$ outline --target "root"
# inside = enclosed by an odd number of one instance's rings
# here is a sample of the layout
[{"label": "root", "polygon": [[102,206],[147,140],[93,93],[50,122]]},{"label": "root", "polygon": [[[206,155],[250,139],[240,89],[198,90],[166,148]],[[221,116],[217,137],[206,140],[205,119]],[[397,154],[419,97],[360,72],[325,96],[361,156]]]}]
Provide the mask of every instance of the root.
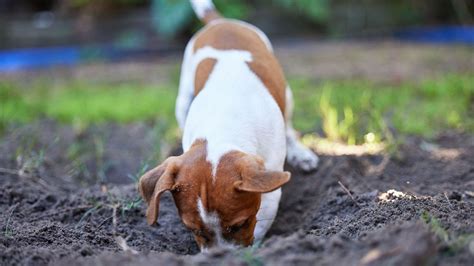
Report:
[{"label": "root", "polygon": [[38,176],[34,176],[29,174],[24,171],[24,169],[16,170],[14,169],[0,168],[0,173],[10,174],[19,176],[21,178],[29,178],[35,181],[39,184],[45,188],[50,189],[51,185],[46,182],[45,180]]},{"label": "root", "polygon": [[139,252],[129,246],[128,246],[127,242],[128,236],[127,238],[123,238],[122,236],[117,235],[117,226],[118,222],[117,215],[117,210],[120,206],[120,204],[114,204],[116,205],[112,205],[113,214],[112,215],[112,222],[113,226],[112,231],[114,238],[118,246],[124,251],[131,254],[135,255],[139,254]]},{"label": "root", "polygon": [[114,238],[119,247],[124,251],[132,254],[135,255],[139,254],[139,252],[138,251],[134,249],[129,247],[125,239],[121,236],[115,236]]},{"label": "root", "polygon": [[378,249],[374,249],[369,251],[360,261],[359,265],[367,265],[372,263],[385,257],[388,257],[393,256],[400,253],[402,248],[398,247],[393,248],[393,249],[383,252]]},{"label": "root", "polygon": [[359,206],[359,205],[354,197],[350,191],[343,185],[341,181],[338,181],[338,183],[341,187],[357,206]]},{"label": "root", "polygon": [[453,207],[450,200],[449,199],[448,194],[447,196],[447,192],[442,193],[444,194],[445,199],[446,199],[448,204],[451,210]]}]

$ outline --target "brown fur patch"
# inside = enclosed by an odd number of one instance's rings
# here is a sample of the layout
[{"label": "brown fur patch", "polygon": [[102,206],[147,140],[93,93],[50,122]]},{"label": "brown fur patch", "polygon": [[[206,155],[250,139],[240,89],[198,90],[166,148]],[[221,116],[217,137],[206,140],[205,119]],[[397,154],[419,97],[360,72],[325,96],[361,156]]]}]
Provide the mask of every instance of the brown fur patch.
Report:
[{"label": "brown fur patch", "polygon": [[247,246],[253,243],[253,234],[256,223],[256,215],[261,203],[261,193],[271,191],[281,186],[289,180],[289,173],[283,172],[265,171],[264,162],[261,158],[238,151],[232,151],[222,156],[216,170],[216,176],[212,177],[212,166],[207,160],[207,141],[197,140],[188,151],[179,156],[169,158],[159,166],[146,173],[140,180],[140,191],[148,206],[147,216],[150,224],[154,223],[158,216],[160,196],[164,191],[171,191],[179,213],[184,224],[193,231],[196,240],[201,247],[209,247],[215,245],[216,237],[213,230],[204,224],[200,216],[197,204],[199,198],[208,213],[216,213],[220,219],[220,226],[222,230],[222,236],[228,241]]},{"label": "brown fur patch", "polygon": [[[223,50],[236,49],[249,51],[252,55],[253,60],[248,64],[251,69],[261,80],[267,88],[277,103],[283,114],[285,107],[285,99],[286,81],[281,67],[276,58],[256,32],[246,27],[230,21],[225,21],[209,25],[195,38],[194,51],[206,46],[210,46],[216,49]],[[195,87],[195,94],[197,95],[203,87],[213,67],[206,66],[207,68],[202,67],[200,75],[196,75],[195,84],[203,85],[199,87]]]},{"label": "brown fur patch", "polygon": [[[253,232],[256,222],[256,214],[260,205],[260,193],[241,192],[234,188],[234,183],[240,180],[240,173],[241,169],[239,161],[244,155],[242,152],[232,152],[227,154],[222,157],[216,172],[216,177],[212,177],[212,167],[206,159],[207,154],[206,147],[206,142],[198,141],[188,152],[183,155],[185,157],[181,168],[176,179],[176,185],[178,190],[173,191],[173,196],[179,212],[185,224],[190,228],[194,229],[196,240],[200,246],[212,246],[216,240],[212,230],[210,230],[203,224],[198,212],[197,203],[199,197],[205,209],[210,213],[216,212],[221,220],[221,225],[223,229],[223,237],[227,240],[247,246],[251,244],[253,240]],[[232,227],[236,221],[245,221],[250,218],[244,228],[238,232],[227,232],[226,228]]]},{"label": "brown fur patch", "polygon": [[[159,212],[159,198],[164,191],[171,191],[179,213],[184,224],[193,231],[196,240],[201,247],[209,247],[215,244],[216,238],[213,231],[204,224],[200,216],[197,204],[199,197],[204,207],[209,213],[217,213],[220,219],[223,237],[227,240],[247,246],[253,243],[253,232],[256,222],[256,214],[260,205],[261,193],[241,191],[235,189],[234,184],[239,181],[242,169],[242,159],[246,154],[239,152],[231,152],[223,156],[216,171],[216,177],[212,178],[212,166],[207,160],[207,141],[197,140],[188,151],[177,157],[171,157],[162,164],[144,175],[140,181],[140,191],[143,197],[149,205],[149,221],[155,222]],[[238,232],[232,229],[236,223],[241,226]]]},{"label": "brown fur patch", "polygon": [[206,58],[199,63],[196,69],[194,85],[194,94],[196,95],[202,90],[204,86],[206,81],[208,80],[209,76],[213,69],[215,64],[217,63],[216,59],[208,58]]}]

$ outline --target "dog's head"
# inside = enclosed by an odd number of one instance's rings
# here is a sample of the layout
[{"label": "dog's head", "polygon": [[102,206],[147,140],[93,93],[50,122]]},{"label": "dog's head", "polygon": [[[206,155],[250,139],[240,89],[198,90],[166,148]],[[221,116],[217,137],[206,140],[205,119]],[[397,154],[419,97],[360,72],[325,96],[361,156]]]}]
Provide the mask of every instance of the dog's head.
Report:
[{"label": "dog's head", "polygon": [[139,187],[140,193],[148,205],[147,214],[147,220],[149,224],[155,224],[158,216],[160,195],[167,190],[171,192],[183,223],[192,231],[201,250],[219,245],[232,244],[247,246],[253,243],[253,234],[256,223],[256,214],[259,209],[261,200],[261,194],[277,189],[290,180],[289,172],[269,171],[265,170],[263,160],[256,156],[250,155],[237,151],[229,152],[222,157],[215,169],[206,159],[206,141],[198,141],[183,155],[175,157],[170,157],[157,167],[151,170],[141,177]]}]

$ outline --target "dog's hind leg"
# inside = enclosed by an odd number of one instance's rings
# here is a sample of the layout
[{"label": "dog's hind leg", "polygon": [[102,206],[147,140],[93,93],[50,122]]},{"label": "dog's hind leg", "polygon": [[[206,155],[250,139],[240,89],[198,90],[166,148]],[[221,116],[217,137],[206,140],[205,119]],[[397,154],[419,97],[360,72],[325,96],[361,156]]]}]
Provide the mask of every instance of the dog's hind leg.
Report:
[{"label": "dog's hind leg", "polygon": [[186,118],[192,101],[194,97],[194,72],[192,59],[193,53],[194,42],[192,39],[187,45],[185,51],[181,69],[181,74],[179,82],[179,90],[178,95],[176,100],[175,113],[176,118],[179,126],[182,131],[185,125]]},{"label": "dog's hind leg", "polygon": [[291,165],[302,170],[307,171],[311,171],[316,169],[319,161],[318,156],[312,152],[309,148],[305,147],[298,139],[298,134],[293,127],[292,124],[293,106],[294,108],[293,97],[292,92],[289,86],[286,89],[286,105],[285,109],[286,129],[287,151],[287,162]]}]

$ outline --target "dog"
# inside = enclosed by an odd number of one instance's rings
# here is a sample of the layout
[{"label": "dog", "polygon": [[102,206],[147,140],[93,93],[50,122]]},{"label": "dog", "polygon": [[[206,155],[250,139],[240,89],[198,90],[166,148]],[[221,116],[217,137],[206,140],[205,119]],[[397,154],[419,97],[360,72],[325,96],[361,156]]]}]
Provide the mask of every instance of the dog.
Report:
[{"label": "dog", "polygon": [[318,157],[298,141],[296,133],[291,124],[293,104],[291,91],[273,51],[270,41],[262,31],[246,22],[222,18],[215,8],[211,0],[191,0],[194,11],[206,26],[195,34],[186,46],[181,71],[178,96],[176,102],[176,117],[183,134],[182,141],[183,155],[167,158],[162,164],[144,174],[140,179],[139,190],[147,205],[147,222],[151,225],[157,222],[160,197],[166,190],[171,192],[183,223],[194,235],[196,241],[202,252],[214,246],[248,246],[257,241],[261,241],[275,219],[281,195],[281,187],[290,180],[290,173],[283,171],[286,156],[289,164],[306,171],[311,171],[317,167]]}]

